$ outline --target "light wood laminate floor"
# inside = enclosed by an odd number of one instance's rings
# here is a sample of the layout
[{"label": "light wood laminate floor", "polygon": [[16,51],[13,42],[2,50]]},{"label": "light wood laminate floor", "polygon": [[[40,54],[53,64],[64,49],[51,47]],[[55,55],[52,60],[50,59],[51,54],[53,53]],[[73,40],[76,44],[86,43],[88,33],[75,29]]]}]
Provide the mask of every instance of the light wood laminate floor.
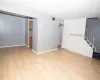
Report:
[{"label": "light wood laminate floor", "polygon": [[37,55],[31,51],[31,49],[26,48],[28,47],[14,47],[12,48],[5,48],[0,49],[0,80],[100,80],[100,61],[98,60],[93,59],[77,54],[64,49],[59,49],[55,51],[48,52],[38,55]]}]

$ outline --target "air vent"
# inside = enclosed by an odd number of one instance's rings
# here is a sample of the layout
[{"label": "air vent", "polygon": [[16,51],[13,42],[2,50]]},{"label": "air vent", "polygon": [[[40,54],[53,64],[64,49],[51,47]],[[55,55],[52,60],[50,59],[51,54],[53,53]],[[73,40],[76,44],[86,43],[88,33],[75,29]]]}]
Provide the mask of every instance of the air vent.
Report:
[{"label": "air vent", "polygon": [[59,23],[59,27],[62,28],[63,26],[63,24]]}]

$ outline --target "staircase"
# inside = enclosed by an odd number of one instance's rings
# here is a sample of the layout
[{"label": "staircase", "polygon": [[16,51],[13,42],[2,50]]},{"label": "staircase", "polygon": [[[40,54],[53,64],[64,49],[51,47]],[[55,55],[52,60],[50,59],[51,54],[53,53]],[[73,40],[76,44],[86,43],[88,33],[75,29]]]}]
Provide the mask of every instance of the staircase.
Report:
[{"label": "staircase", "polygon": [[85,37],[84,38],[89,45],[91,46],[94,51],[96,51],[96,49],[94,45],[95,39],[93,35],[91,35],[91,34],[86,28],[85,33]]},{"label": "staircase", "polygon": [[96,50],[95,43],[94,45],[95,39],[94,37],[86,28],[85,33],[85,37],[84,38],[85,40],[90,46],[93,50],[93,54],[92,58],[99,59],[100,61],[100,53]]}]

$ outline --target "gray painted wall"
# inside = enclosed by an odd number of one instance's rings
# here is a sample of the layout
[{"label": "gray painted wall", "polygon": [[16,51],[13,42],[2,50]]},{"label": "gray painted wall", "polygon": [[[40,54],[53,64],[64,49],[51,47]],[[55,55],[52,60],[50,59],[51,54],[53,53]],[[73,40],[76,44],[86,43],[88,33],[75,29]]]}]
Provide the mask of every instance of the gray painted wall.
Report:
[{"label": "gray painted wall", "polygon": [[0,47],[11,46],[17,45],[21,45],[25,44],[25,19],[23,18],[13,16],[2,14],[0,14]]},{"label": "gray painted wall", "polygon": [[29,36],[28,35],[28,29],[29,31],[28,26],[28,18],[25,18],[25,45],[28,46],[29,46],[28,41]]},{"label": "gray painted wall", "polygon": [[98,19],[87,19],[86,27],[88,30],[95,38],[94,46],[96,47],[97,51],[99,51],[100,53],[100,20]]},{"label": "gray painted wall", "polygon": [[32,43],[32,48],[34,51],[38,52],[37,48],[38,50],[38,20],[37,19],[33,19],[33,32],[32,36],[33,40],[32,38],[33,42]]},{"label": "gray painted wall", "polygon": [[38,27],[38,51],[36,52],[43,52],[49,50],[56,49],[58,45],[58,29],[60,21],[64,21],[63,20],[55,19],[55,21],[52,20],[52,17],[47,16],[43,17],[42,15],[43,19],[42,18],[41,22],[39,22]]},{"label": "gray painted wall", "polygon": [[57,38],[58,40],[57,35],[57,27],[59,26],[57,26],[59,22],[60,19],[59,19],[56,21],[52,21],[52,16],[42,13],[36,11],[30,8],[23,7],[16,4],[9,3],[5,3],[5,2],[0,5],[0,10],[8,11],[9,12],[18,14],[23,15],[24,15],[36,18],[38,19],[38,46],[37,44],[38,48],[38,51],[36,52],[40,52],[50,50],[56,48],[58,43]]}]

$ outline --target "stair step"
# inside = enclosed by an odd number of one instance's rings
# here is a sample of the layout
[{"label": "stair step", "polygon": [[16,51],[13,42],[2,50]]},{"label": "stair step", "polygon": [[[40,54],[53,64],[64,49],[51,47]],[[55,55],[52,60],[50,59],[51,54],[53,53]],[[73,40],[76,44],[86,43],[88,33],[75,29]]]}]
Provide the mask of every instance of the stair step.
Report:
[{"label": "stair step", "polygon": [[94,50],[92,58],[94,58],[100,60],[100,53],[99,52],[95,52]]},{"label": "stair step", "polygon": [[87,40],[86,37],[85,40]]},{"label": "stair step", "polygon": [[87,43],[89,43],[88,40]]},{"label": "stair step", "polygon": [[90,46],[92,47],[91,43]]},{"label": "stair step", "polygon": [[94,48],[93,44],[91,44],[91,42],[86,38],[84,38],[86,41],[93,49],[95,52],[95,46]]}]

